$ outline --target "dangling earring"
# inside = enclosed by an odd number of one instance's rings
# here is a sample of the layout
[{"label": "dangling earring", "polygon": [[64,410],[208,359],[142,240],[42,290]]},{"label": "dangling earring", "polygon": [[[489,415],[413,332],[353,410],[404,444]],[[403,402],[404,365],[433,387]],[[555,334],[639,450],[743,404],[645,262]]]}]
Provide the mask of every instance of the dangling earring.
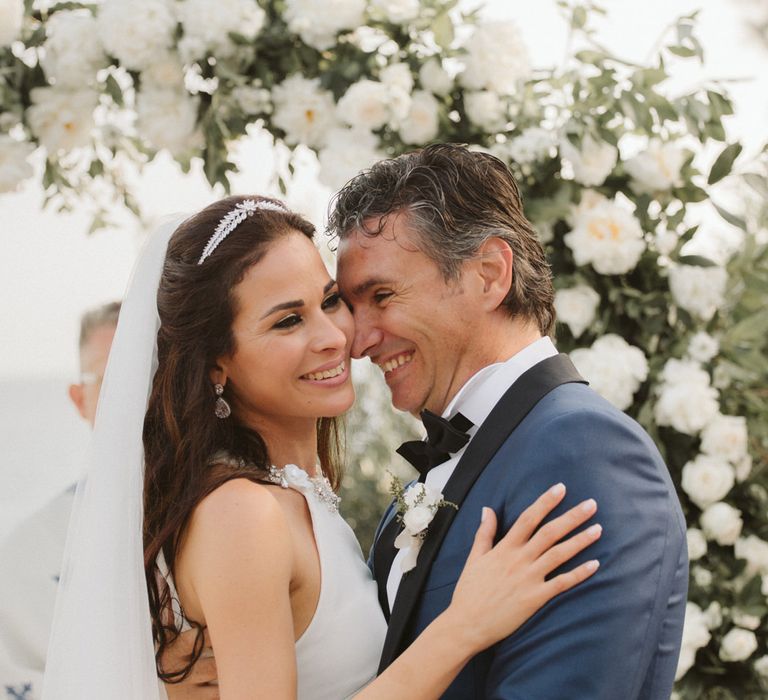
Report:
[{"label": "dangling earring", "polygon": [[228,418],[231,414],[231,408],[227,401],[222,396],[224,389],[223,384],[215,383],[214,388],[217,398],[215,403],[214,412],[217,418],[222,419]]}]

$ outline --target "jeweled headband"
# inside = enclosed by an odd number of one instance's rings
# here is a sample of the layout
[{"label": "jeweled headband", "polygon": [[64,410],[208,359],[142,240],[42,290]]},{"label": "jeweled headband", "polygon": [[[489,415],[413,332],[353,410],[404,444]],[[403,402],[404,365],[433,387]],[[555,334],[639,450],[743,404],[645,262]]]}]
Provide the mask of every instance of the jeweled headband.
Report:
[{"label": "jeweled headband", "polygon": [[197,264],[202,264],[215,250],[218,246],[248,216],[252,216],[256,210],[266,210],[290,213],[284,206],[276,202],[265,200],[255,201],[248,198],[239,203],[221,219],[205,247]]}]

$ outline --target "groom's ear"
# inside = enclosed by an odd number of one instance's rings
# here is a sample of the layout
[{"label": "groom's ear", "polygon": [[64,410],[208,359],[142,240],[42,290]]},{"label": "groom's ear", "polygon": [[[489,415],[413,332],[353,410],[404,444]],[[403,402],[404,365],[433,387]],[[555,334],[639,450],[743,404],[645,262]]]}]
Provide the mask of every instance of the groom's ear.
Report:
[{"label": "groom's ear", "polygon": [[487,311],[494,311],[501,305],[508,294],[512,284],[513,268],[513,251],[507,242],[497,237],[491,237],[482,243],[477,252],[474,261],[481,284],[481,304]]}]

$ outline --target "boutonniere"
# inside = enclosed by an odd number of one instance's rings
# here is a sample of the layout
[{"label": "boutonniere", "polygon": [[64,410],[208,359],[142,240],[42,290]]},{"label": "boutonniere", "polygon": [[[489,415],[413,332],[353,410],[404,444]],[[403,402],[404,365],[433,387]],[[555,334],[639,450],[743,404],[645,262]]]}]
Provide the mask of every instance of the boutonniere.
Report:
[{"label": "boutonniere", "polygon": [[416,566],[418,556],[429,527],[439,508],[444,507],[451,507],[458,510],[458,506],[445,500],[442,492],[428,486],[423,483],[417,482],[405,489],[397,477],[391,474],[392,480],[390,486],[390,491],[396,503],[396,516],[403,529],[395,540],[394,544],[397,549],[405,550],[405,555],[401,560],[401,570],[405,574]]}]

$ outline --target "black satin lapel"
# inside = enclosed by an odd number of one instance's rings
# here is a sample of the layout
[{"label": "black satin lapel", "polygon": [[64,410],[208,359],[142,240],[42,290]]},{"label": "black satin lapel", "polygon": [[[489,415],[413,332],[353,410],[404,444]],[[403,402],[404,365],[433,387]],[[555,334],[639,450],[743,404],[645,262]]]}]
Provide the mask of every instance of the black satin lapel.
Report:
[{"label": "black satin lapel", "polygon": [[382,528],[381,532],[374,545],[373,552],[373,568],[378,590],[379,602],[386,619],[389,620],[390,611],[386,587],[390,569],[397,552],[394,542],[401,529],[396,514],[393,514],[388,523]]},{"label": "black satin lapel", "polygon": [[[567,355],[559,354],[542,361],[524,373],[504,394],[472,439],[443,491],[445,499],[460,506],[469,491],[486,466],[516,427],[544,396],[561,384],[586,381],[580,376]],[[379,674],[401,653],[412,614],[437,554],[456,514],[456,508],[440,508],[432,522],[418,558],[418,565],[403,577],[390,618],[379,669]]]}]

